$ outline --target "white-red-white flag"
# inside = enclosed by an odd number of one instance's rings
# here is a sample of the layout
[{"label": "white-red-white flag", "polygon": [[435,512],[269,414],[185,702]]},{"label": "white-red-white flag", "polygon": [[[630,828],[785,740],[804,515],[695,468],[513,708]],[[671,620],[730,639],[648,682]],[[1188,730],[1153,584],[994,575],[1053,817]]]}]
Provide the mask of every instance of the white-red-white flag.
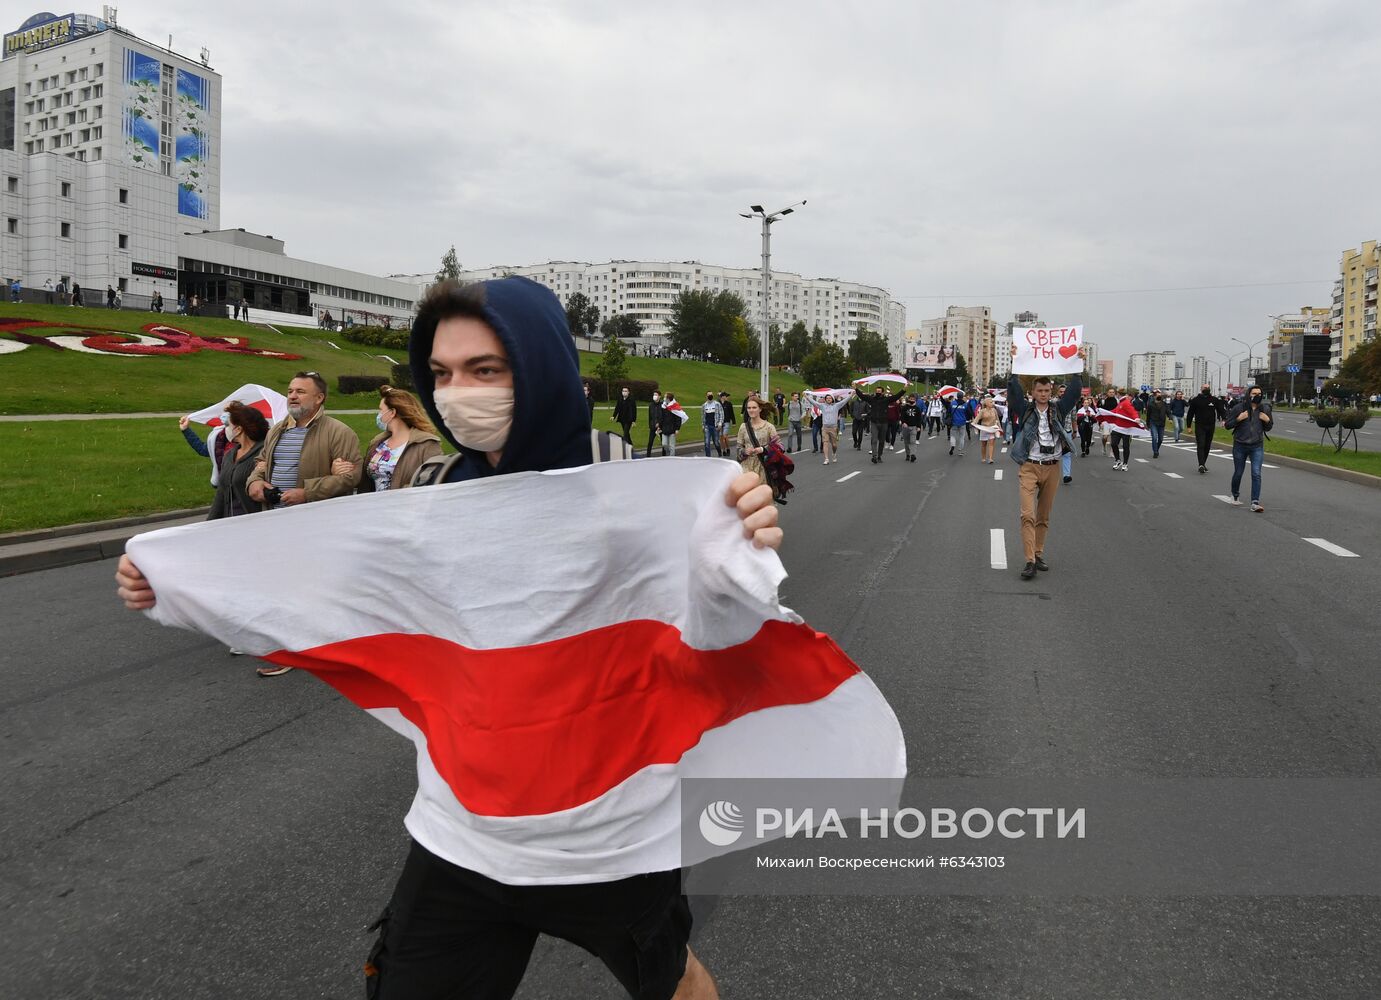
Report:
[{"label": "white-red-white flag", "polygon": [[[725,494],[740,470],[732,461],[666,458],[353,496],[138,535],[126,548],[158,594],[151,617],[165,624],[199,631],[264,659],[309,671],[416,744],[419,790],[405,822],[414,839],[441,858],[509,884],[596,882],[681,866],[680,780],[692,778],[903,778],[906,752],[898,722],[881,693],[838,646],[777,601],[784,568],[773,550],[753,548]],[[312,561],[312,580],[264,569],[287,555]]]},{"label": "white-red-white flag", "polygon": [[1111,430],[1131,437],[1144,438],[1149,438],[1151,432],[1136,419],[1128,417],[1122,414],[1100,408],[1097,411],[1097,422]]},{"label": "white-red-white flag", "polygon": [[678,417],[682,427],[689,418],[689,415],[680,404],[679,401],[673,400],[663,404],[663,408],[668,409]]},{"label": "white-red-white flag", "polygon": [[223,400],[188,415],[190,421],[213,427],[222,425],[222,414],[232,401],[238,401],[259,411],[271,425],[283,419],[287,414],[287,400],[282,394],[258,384],[246,384],[228,395]]},{"label": "white-red-white flag", "polygon": [[852,385],[859,386],[866,386],[881,382],[901,383],[903,385],[910,385],[909,380],[903,375],[895,373],[884,373],[867,376],[854,381]]}]

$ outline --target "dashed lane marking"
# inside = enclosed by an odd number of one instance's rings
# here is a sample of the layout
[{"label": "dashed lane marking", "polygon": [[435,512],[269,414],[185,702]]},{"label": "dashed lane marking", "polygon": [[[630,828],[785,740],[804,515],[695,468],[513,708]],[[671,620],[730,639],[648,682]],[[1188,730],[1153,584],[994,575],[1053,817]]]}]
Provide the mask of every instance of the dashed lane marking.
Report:
[{"label": "dashed lane marking", "polygon": [[1226,495],[1213,495],[1215,499],[1217,499],[1225,503],[1229,504],[1233,504],[1233,497]]},{"label": "dashed lane marking", "polygon": [[1321,538],[1304,538],[1303,540],[1337,556],[1348,558],[1360,558],[1357,554]]},{"label": "dashed lane marking", "polygon": [[857,470],[842,477],[836,480],[837,483],[843,483],[861,474],[861,470]]},{"label": "dashed lane marking", "polygon": [[1135,461],[1142,464],[1149,464],[1149,460],[1142,458],[1136,458]]},{"label": "dashed lane marking", "polygon": [[994,481],[1002,481],[1004,476],[1004,470],[998,469],[994,471]]},{"label": "dashed lane marking", "polygon": [[1004,446],[1001,450],[1002,455],[1003,454],[1007,454],[1009,448],[1005,447]]},{"label": "dashed lane marking", "polygon": [[1175,473],[1168,472],[1163,474],[1169,478],[1178,479],[1184,478],[1180,475]]},{"label": "dashed lane marking", "polygon": [[990,529],[990,559],[991,567],[996,570],[1007,570],[1007,562],[1005,546],[1005,529]]}]

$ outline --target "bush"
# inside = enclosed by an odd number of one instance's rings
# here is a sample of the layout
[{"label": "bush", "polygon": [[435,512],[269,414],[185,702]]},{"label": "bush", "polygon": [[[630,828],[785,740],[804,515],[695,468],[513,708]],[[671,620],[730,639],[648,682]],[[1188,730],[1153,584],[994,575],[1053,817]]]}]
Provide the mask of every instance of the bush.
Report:
[{"label": "bush", "polygon": [[416,389],[413,382],[410,364],[397,364],[392,367],[391,383],[394,387],[407,390],[415,393]]},{"label": "bush", "polygon": [[388,377],[376,375],[339,375],[338,380],[338,393],[345,395],[360,393],[376,393],[380,387],[391,382]]},{"label": "bush", "polygon": [[1366,422],[1369,416],[1369,411],[1362,409],[1343,410],[1339,417],[1339,422],[1343,428],[1354,430],[1362,428]]},{"label": "bush", "polygon": [[1337,425],[1339,415],[1337,411],[1322,409],[1312,411],[1313,420],[1315,424],[1322,429],[1326,429],[1331,428]]},{"label": "bush", "polygon": [[410,334],[409,329],[386,329],[382,327],[360,327],[348,327],[341,331],[341,336],[349,342],[362,345],[399,350],[407,350]]},{"label": "bush", "polygon": [[583,376],[582,380],[589,384],[592,398],[597,402],[610,402],[618,399],[622,388],[626,386],[630,389],[630,394],[633,399],[642,402],[650,402],[652,393],[658,390],[659,383],[651,380],[621,380],[607,384],[589,376]]}]

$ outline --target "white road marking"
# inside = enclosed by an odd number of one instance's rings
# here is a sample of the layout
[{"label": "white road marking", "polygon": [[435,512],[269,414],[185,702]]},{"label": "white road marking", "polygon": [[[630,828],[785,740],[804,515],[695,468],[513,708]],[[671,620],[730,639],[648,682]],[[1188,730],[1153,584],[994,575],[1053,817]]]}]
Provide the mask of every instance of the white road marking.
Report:
[{"label": "white road marking", "polygon": [[1003,481],[1004,471],[1000,469],[994,470],[994,477],[995,481]]},{"label": "white road marking", "polygon": [[1213,495],[1215,499],[1217,499],[1225,503],[1232,504],[1233,502],[1233,497],[1226,495]]},{"label": "white road marking", "polygon": [[1184,478],[1180,474],[1173,473],[1168,472],[1163,474],[1169,478],[1180,479]]},{"label": "white road marking", "polygon": [[862,469],[848,474],[839,479],[836,480],[837,483],[842,483],[851,479],[860,474],[861,474]]},{"label": "white road marking", "polygon": [[1002,455],[1003,454],[1007,454],[1009,448],[1005,447],[1004,446],[1001,450]]},{"label": "white road marking", "polygon": [[1278,469],[1279,467],[1266,463],[1263,463],[1263,468],[1270,469]]},{"label": "white road marking", "polygon": [[1134,460],[1142,464],[1148,464],[1149,460],[1142,458],[1138,458]]},{"label": "white road marking", "polygon": [[1336,545],[1321,538],[1304,538],[1303,540],[1329,552],[1337,556],[1349,558],[1359,558],[1358,554]]},{"label": "white road marking", "polygon": [[990,529],[990,561],[992,569],[1001,570],[1007,569],[1007,561],[1005,547],[1005,529]]}]

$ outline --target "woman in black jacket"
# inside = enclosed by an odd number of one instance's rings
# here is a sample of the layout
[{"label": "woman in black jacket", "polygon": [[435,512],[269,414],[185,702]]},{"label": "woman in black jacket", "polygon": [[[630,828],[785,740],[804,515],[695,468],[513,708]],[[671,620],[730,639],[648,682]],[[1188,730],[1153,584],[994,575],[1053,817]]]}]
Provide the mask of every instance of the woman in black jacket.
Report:
[{"label": "woman in black jacket", "polygon": [[231,444],[222,455],[217,489],[208,520],[259,512],[264,506],[249,497],[247,490],[248,479],[254,468],[269,428],[267,420],[258,410],[234,400],[228,405],[229,422],[224,432]]}]

